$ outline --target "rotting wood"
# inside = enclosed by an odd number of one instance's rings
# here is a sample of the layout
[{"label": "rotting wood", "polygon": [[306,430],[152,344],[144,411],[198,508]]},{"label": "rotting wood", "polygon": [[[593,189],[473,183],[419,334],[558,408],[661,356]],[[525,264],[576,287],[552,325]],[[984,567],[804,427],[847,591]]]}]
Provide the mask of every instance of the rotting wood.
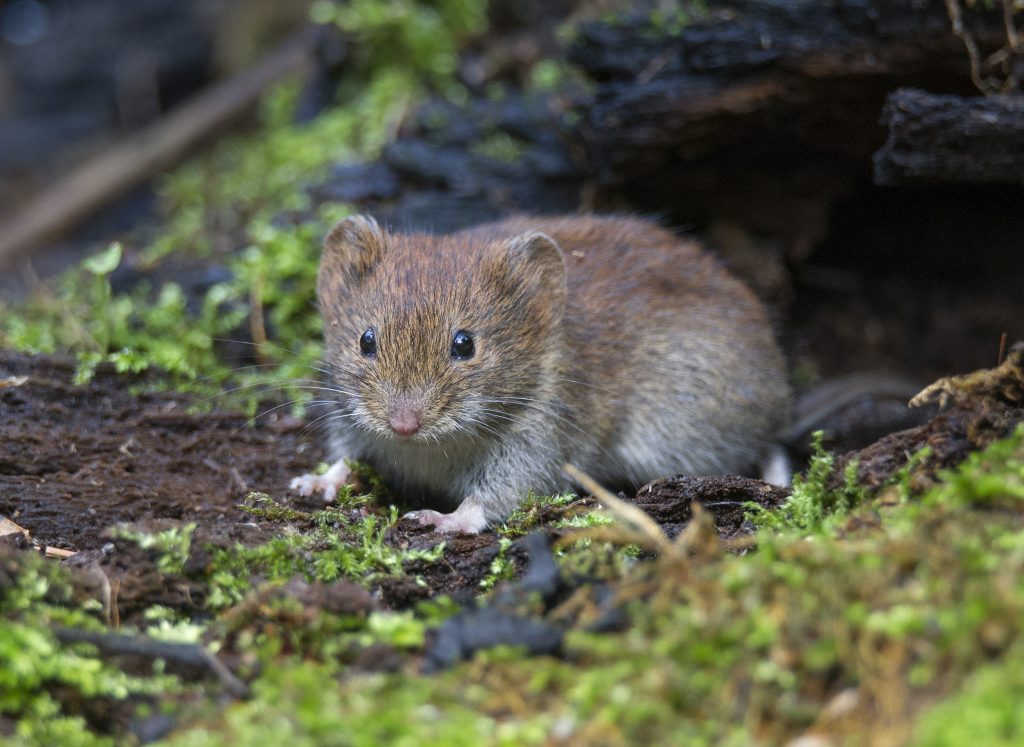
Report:
[{"label": "rotting wood", "polygon": [[[638,14],[610,22],[583,24],[569,56],[595,83],[590,93],[577,106],[579,121],[569,133],[580,141],[599,183],[652,210],[663,209],[695,224],[724,218],[799,246],[811,245],[823,236],[833,201],[870,177],[870,159],[887,135],[877,120],[887,93],[904,86],[967,95],[975,94],[970,62],[961,38],[955,34],[943,0],[901,0],[894,2],[787,0],[736,0],[712,5],[706,14],[675,26]],[[964,11],[962,20],[982,54],[1007,44],[1001,10],[978,4]]]},{"label": "rotting wood", "polygon": [[900,89],[889,96],[883,109],[882,121],[888,128],[888,139],[874,157],[874,181],[881,185],[913,183],[1024,183],[1024,95],[1000,95],[988,97],[966,97],[933,94],[914,89]]},{"label": "rotting wood", "polygon": [[[914,79],[945,86],[945,90],[970,90],[970,65],[941,0],[866,3],[861,0],[840,0],[825,4],[807,0],[741,0],[716,8],[676,30],[639,15],[608,24],[586,23],[569,55],[598,84],[593,96],[583,107],[585,124],[580,131],[596,164],[607,177],[649,165],[647,155],[667,150],[696,155],[734,142],[749,129],[766,127],[811,139],[858,111],[873,119],[885,92]],[[980,10],[971,14],[975,42],[984,50],[1006,41],[1000,12]],[[858,106],[874,99],[878,105]],[[836,142],[836,150],[849,144]]]}]

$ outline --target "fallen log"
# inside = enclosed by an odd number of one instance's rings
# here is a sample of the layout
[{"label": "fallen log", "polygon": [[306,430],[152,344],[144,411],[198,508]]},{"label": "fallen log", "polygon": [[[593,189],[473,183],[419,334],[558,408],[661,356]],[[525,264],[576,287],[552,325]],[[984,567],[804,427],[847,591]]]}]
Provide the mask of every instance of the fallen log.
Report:
[{"label": "fallen log", "polygon": [[[715,10],[678,28],[643,16],[632,16],[612,24],[585,23],[569,55],[599,86],[584,108],[584,139],[606,176],[650,165],[642,154],[670,148],[685,155],[697,155],[736,141],[736,133],[767,127],[779,133],[792,133],[806,141],[820,138],[857,111],[877,139],[877,125],[869,120],[879,108],[854,104],[881,98],[903,80],[924,80],[952,91],[970,91],[970,63],[961,41],[954,33],[943,1],[933,0],[880,3],[850,0],[821,3],[810,0],[745,0],[715,6]],[[1005,40],[1001,14],[994,11],[976,13],[975,43],[991,48]],[[849,142],[836,140],[832,149],[849,148]]]},{"label": "fallen log", "polygon": [[[900,87],[915,87],[966,95],[975,93],[970,58],[947,13],[944,0],[873,2],[867,0],[739,0],[715,4],[706,14],[675,25],[640,15],[583,25],[569,55],[595,83],[592,93],[578,105],[579,123],[572,134],[582,141],[590,166],[602,184],[622,190],[637,203],[663,208],[695,223],[724,216],[765,233],[788,235],[827,215],[829,198],[871,178],[871,157],[884,142],[886,133],[876,118],[888,93]],[[962,14],[974,45],[984,53],[1007,44],[1002,12],[979,3]]]},{"label": "fallen log", "polygon": [[874,157],[874,182],[881,185],[893,185],[911,183],[1024,183],[1024,95],[1003,95],[988,97],[966,97],[930,94],[920,90],[900,89],[889,96],[883,109],[882,122],[888,129],[888,139]]}]

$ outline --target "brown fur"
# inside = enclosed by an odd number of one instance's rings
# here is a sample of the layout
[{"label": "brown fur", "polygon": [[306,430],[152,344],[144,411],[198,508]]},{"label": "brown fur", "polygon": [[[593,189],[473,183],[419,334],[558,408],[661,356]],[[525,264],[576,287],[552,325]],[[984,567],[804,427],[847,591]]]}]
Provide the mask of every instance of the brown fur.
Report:
[{"label": "brown fur", "polygon": [[[339,457],[368,459],[400,490],[446,496],[491,522],[503,519],[531,489],[545,493],[568,486],[560,465],[570,460],[602,481],[637,483],[677,473],[743,472],[755,467],[788,419],[789,395],[782,358],[760,302],[693,242],[679,239],[650,222],[634,218],[584,215],[560,218],[518,217],[446,236],[389,234],[363,216],[342,221],[326,239],[318,286],[329,366],[339,393],[338,414],[332,432]],[[397,437],[388,427],[388,413],[398,406],[422,408],[422,430],[413,437]],[[459,329],[473,334],[476,355],[461,362],[448,357],[452,336]],[[360,355],[359,338],[371,326],[377,331],[378,353],[374,359]],[[449,524],[452,528],[479,529],[480,519]]]}]

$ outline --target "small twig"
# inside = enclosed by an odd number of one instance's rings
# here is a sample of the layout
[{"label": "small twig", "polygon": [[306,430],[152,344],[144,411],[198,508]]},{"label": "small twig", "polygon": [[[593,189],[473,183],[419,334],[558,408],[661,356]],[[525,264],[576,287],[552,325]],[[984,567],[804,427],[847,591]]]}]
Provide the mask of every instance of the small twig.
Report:
[{"label": "small twig", "polygon": [[45,557],[53,559],[66,559],[77,554],[77,551],[47,545],[44,548],[44,553]]},{"label": "small twig", "polygon": [[1007,341],[1008,336],[1006,331],[1001,333],[997,362],[997,367],[1001,366],[1005,360]]},{"label": "small twig", "polygon": [[29,531],[4,516],[0,515],[0,536],[4,536],[12,534],[22,534],[26,539],[30,539],[30,535]]},{"label": "small twig", "polygon": [[1013,19],[1015,12],[1014,4],[1013,0],[1003,0],[1002,3],[1004,23],[1006,30],[1006,34],[1009,48],[1012,53],[1019,55],[1022,50],[1020,36]]},{"label": "small twig", "polygon": [[249,493],[250,489],[245,480],[237,468],[231,466],[229,473],[231,484],[235,488],[238,493],[245,494]]},{"label": "small twig", "polygon": [[109,609],[110,617],[110,625],[115,629],[119,629],[121,621],[119,610],[119,595],[121,582],[120,578],[116,577],[110,580],[110,605]]},{"label": "small twig", "polygon": [[173,166],[245,116],[268,87],[291,75],[300,73],[309,67],[315,35],[304,29],[285,41],[254,66],[225,81],[212,85],[152,124],[131,135],[76,167],[65,171],[59,180],[47,186],[16,212],[8,215],[0,228],[0,265],[43,242],[71,229],[95,211],[132,187]]},{"label": "small twig", "polygon": [[1014,7],[1014,0],[1003,0],[1002,5],[1004,22],[1007,41],[1007,55],[1008,59],[1004,66],[1008,73],[1002,87],[1002,93],[1011,93],[1018,89],[1020,82],[1018,75],[1019,68],[1024,59],[1022,59],[1022,47],[1020,35],[1014,21],[1014,15],[1016,11]]},{"label": "small twig", "polygon": [[744,535],[725,540],[721,543],[728,550],[736,552],[743,552],[757,547],[757,538],[752,535]]},{"label": "small twig", "polygon": [[72,628],[58,628],[53,631],[58,641],[68,644],[83,643],[93,645],[103,657],[126,656],[136,657],[148,660],[163,660],[171,672],[186,673],[191,670],[212,674],[230,694],[236,697],[247,697],[249,690],[245,683],[240,680],[221,662],[201,645],[159,641],[148,637],[96,632]]},{"label": "small twig", "polygon": [[719,501],[705,502],[700,503],[705,508],[711,508],[725,506],[744,506],[748,501],[724,500]]},{"label": "small twig", "polygon": [[646,544],[659,552],[672,552],[673,545],[661,528],[646,512],[634,505],[620,499],[603,487],[589,476],[570,464],[564,464],[563,470],[570,478],[600,501],[609,511],[629,527],[647,540]]},{"label": "small twig", "polygon": [[250,331],[258,364],[268,363],[264,350],[267,340],[264,318],[264,309],[262,295],[263,280],[261,276],[257,276],[252,284],[249,295],[250,303],[249,323]]},{"label": "small twig", "polygon": [[962,14],[958,0],[945,0],[948,15],[952,24],[952,30],[963,42],[969,57],[971,78],[975,86],[984,94],[990,93],[990,89],[983,79],[981,72],[980,52],[972,35],[964,26]]},{"label": "small twig", "polygon": [[647,85],[669,62],[672,56],[672,51],[668,51],[656,56],[637,76],[635,81],[636,85],[641,86]]}]

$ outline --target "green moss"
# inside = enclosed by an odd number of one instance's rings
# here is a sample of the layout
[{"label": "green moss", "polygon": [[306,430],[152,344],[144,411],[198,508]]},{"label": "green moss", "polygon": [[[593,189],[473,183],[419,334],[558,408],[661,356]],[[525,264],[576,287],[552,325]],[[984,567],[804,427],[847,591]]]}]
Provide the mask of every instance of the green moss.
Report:
[{"label": "green moss", "polygon": [[[275,737],[310,743],[324,740],[340,722],[347,730],[337,743],[360,744],[384,739],[428,744],[477,742],[544,743],[558,738],[569,742],[726,744],[783,743],[821,720],[826,705],[841,692],[855,693],[856,716],[833,727],[838,741],[846,734],[864,740],[890,738],[900,726],[874,716],[881,711],[910,715],[915,704],[959,682],[994,653],[1020,643],[1024,588],[1016,581],[1024,571],[1024,515],[1017,512],[992,523],[987,514],[995,488],[981,504],[973,500],[973,483],[1001,479],[1006,499],[1014,498],[1021,444],[1019,434],[945,476],[943,484],[920,500],[892,506],[886,522],[867,537],[849,537],[819,529],[808,536],[789,530],[761,530],[758,552],[740,556],[726,554],[699,562],[670,558],[620,567],[615,585],[627,598],[632,588],[647,590],[627,607],[631,625],[625,632],[599,635],[572,630],[567,640],[568,662],[485,653],[451,672],[431,678],[402,675],[348,677],[339,670],[292,665],[261,679],[258,701],[234,707],[223,719],[180,737],[185,744],[254,739],[273,728]],[[927,736],[942,730],[958,705],[978,710],[961,718],[995,740],[1015,738],[1014,697],[986,698],[1001,685],[1015,695],[1010,668],[980,676],[950,708],[937,710],[921,728]],[[820,467],[805,483],[822,485]],[[312,706],[314,682],[321,707]]]},{"label": "green moss", "polygon": [[255,579],[282,582],[296,576],[304,577],[312,581],[330,582],[342,578],[370,586],[385,578],[405,575],[405,564],[438,562],[444,553],[444,543],[427,550],[398,549],[385,542],[386,531],[398,520],[397,508],[391,507],[385,517],[366,513],[361,507],[368,499],[364,496],[353,496],[345,489],[334,506],[309,514],[295,514],[266,497],[260,497],[250,513],[274,520],[303,518],[307,522],[301,527],[286,524],[281,534],[262,544],[248,547],[238,544],[228,549],[216,549],[209,572],[210,592],[207,604],[215,610],[240,602],[252,589]]},{"label": "green moss", "polygon": [[114,527],[113,534],[115,538],[125,540],[137,545],[142,549],[152,551],[158,556],[157,567],[163,574],[176,575],[181,573],[189,556],[192,534],[196,527],[194,523],[183,525],[152,533],[143,532],[125,527]]},{"label": "green moss", "polygon": [[963,745],[982,745],[994,747],[1011,747],[1024,743],[1024,711],[1021,707],[1024,698],[1024,649],[1018,646],[999,663],[985,665],[971,675],[957,694],[924,713],[915,724],[913,744],[923,747],[959,747]]},{"label": "green moss", "polygon": [[[369,70],[378,76],[382,70],[402,71],[405,75],[412,74],[453,98],[462,98],[466,92],[454,81],[460,41],[486,29],[486,3],[479,0],[435,0],[428,2],[413,0],[352,0],[341,2],[320,0],[312,8],[313,18],[320,23],[332,23],[355,38],[353,67],[357,70]],[[358,86],[358,74],[350,78],[349,85]]]},{"label": "green moss", "polygon": [[528,90],[540,92],[557,90],[565,87],[570,84],[577,86],[584,86],[588,82],[578,71],[563,60],[553,59],[545,59],[537,62],[531,68],[526,86]]},{"label": "green moss", "polygon": [[[368,579],[401,573],[414,554],[384,546],[383,533],[396,514],[369,516],[363,497],[342,494],[341,505],[316,512],[291,512],[263,496],[252,501],[254,517],[277,524],[282,536],[262,545],[219,553],[205,570],[215,607],[238,602],[203,634],[248,662],[241,671],[252,678],[253,699],[210,714],[169,741],[175,744],[271,743],[362,744],[393,741],[423,744],[658,743],[717,744],[783,743],[816,724],[838,742],[887,740],[908,728],[915,708],[953,691],[954,698],[926,713],[916,725],[920,744],[954,744],[965,729],[986,744],[1015,743],[1021,726],[1016,718],[1024,609],[1024,513],[1019,510],[1024,429],[941,476],[939,486],[917,499],[886,507],[882,522],[865,534],[828,531],[827,521],[809,532],[761,529],[756,552],[609,564],[602,578],[624,606],[630,625],[620,633],[586,633],[587,615],[566,636],[566,660],[526,659],[511,650],[486,652],[449,672],[429,677],[416,674],[415,658],[398,674],[357,674],[350,669],[369,645],[413,653],[421,651],[430,630],[456,609],[450,600],[433,600],[411,612],[340,615],[306,607],[279,586],[296,575],[311,580]],[[59,668],[26,620],[48,625],[69,593],[47,585],[37,569],[6,588],[3,612],[16,623],[16,652],[30,651],[32,677],[0,689],[23,694],[14,706],[30,742],[76,725],[61,720],[58,702],[47,700],[46,679]],[[118,676],[93,685],[94,670],[61,660],[75,686],[121,695]],[[570,505],[570,497],[532,498],[517,521]],[[831,724],[822,714],[844,692],[855,709],[849,719]],[[180,559],[181,537],[160,533],[149,545]],[[607,549],[595,541],[587,548],[566,548],[564,557],[598,559]],[[151,624],[179,634],[173,616],[154,609]],[[866,502],[843,509],[851,519],[878,508]],[[587,588],[575,593],[576,609],[587,611]],[[507,571],[499,551],[492,582]],[[40,713],[58,713],[54,718],[29,716],[27,702]],[[823,485],[821,467],[804,483]],[[1,676],[27,669],[8,664]],[[1001,654],[1006,666],[985,664]]]},{"label": "green moss", "polygon": [[857,485],[857,461],[851,461],[845,466],[843,486],[837,489],[829,487],[834,471],[834,456],[823,448],[823,433],[819,431],[813,435],[813,453],[806,473],[794,477],[791,495],[783,505],[776,509],[769,509],[752,503],[747,506],[747,515],[759,528],[804,533],[824,530],[828,525],[845,516],[853,508],[867,499],[867,493]]},{"label": "green moss", "polygon": [[90,731],[82,717],[66,710],[64,703],[99,698],[115,700],[176,691],[175,680],[164,676],[148,678],[129,675],[99,659],[90,645],[61,645],[51,632],[54,626],[103,630],[96,618],[72,602],[71,588],[62,567],[28,553],[10,554],[0,552],[0,618],[4,621],[0,640],[0,716],[14,719],[14,744],[106,745],[114,742]]},{"label": "green moss", "polygon": [[508,537],[500,537],[498,543],[498,551],[491,563],[487,575],[478,583],[481,590],[490,590],[500,581],[512,579],[516,572],[511,560],[505,555],[512,542]]},{"label": "green moss", "polygon": [[310,520],[311,514],[284,506],[265,493],[249,493],[244,504],[238,505],[241,510],[256,518],[273,522],[297,522]]},{"label": "green moss", "polygon": [[[225,737],[246,745],[363,745],[386,744],[461,745],[495,744],[510,745],[540,743],[544,732],[511,724],[500,724],[496,719],[453,696],[451,684],[440,688],[429,678],[408,678],[392,675],[370,675],[339,684],[336,669],[327,664],[298,663],[267,672],[254,689],[254,701],[230,706],[217,721],[202,729],[193,729],[170,740],[168,744],[195,746],[224,744]],[[468,700],[478,699],[485,694],[482,688],[467,688]]]},{"label": "green moss", "polygon": [[509,517],[497,530],[502,536],[515,537],[523,536],[543,525],[548,520],[555,516],[562,515],[572,502],[576,500],[575,494],[571,493],[549,496],[540,496],[530,492]]},{"label": "green moss", "polygon": [[511,163],[515,163],[520,160],[525,150],[525,144],[505,133],[497,132],[480,141],[473,143],[469,148],[472,153],[484,157]]},{"label": "green moss", "polygon": [[[0,301],[0,345],[35,352],[71,352],[80,358],[79,382],[87,381],[100,362],[110,362],[120,371],[136,373],[155,366],[169,374],[175,386],[213,396],[230,380],[237,403],[251,413],[268,389],[282,389],[299,413],[318,377],[320,322],[313,305],[320,240],[332,224],[349,212],[345,205],[327,206],[297,222],[278,219],[285,212],[310,210],[305,188],[335,163],[375,157],[414,100],[429,90],[440,90],[458,99],[460,89],[453,76],[458,44],[485,27],[486,3],[469,0],[358,0],[357,2],[316,2],[312,13],[319,22],[336,24],[355,40],[337,105],[306,125],[292,122],[299,86],[288,83],[271,92],[262,103],[263,129],[256,135],[231,137],[159,182],[160,200],[167,218],[154,242],[129,253],[115,244],[65,275],[55,292],[43,288],[29,303],[12,308]],[[209,288],[197,310],[173,281],[115,294],[108,279],[125,255],[131,255],[133,266],[143,270],[169,260],[200,256],[224,263],[232,279]],[[217,341],[245,336],[255,330],[253,354],[260,366],[240,371],[218,356]]]},{"label": "green moss", "polygon": [[704,0],[669,0],[657,3],[657,7],[647,11],[643,16],[638,16],[638,12],[632,3],[611,3],[599,16],[601,22],[612,27],[629,26],[632,33],[641,38],[660,39],[667,35],[676,36],[693,23],[708,15],[708,6]]},{"label": "green moss", "polygon": [[928,500],[934,503],[975,506],[982,508],[1020,511],[1024,503],[1024,424],[1020,424],[1010,438],[995,443],[983,451],[970,454],[956,470],[944,473],[942,477],[942,486],[929,494]]}]

